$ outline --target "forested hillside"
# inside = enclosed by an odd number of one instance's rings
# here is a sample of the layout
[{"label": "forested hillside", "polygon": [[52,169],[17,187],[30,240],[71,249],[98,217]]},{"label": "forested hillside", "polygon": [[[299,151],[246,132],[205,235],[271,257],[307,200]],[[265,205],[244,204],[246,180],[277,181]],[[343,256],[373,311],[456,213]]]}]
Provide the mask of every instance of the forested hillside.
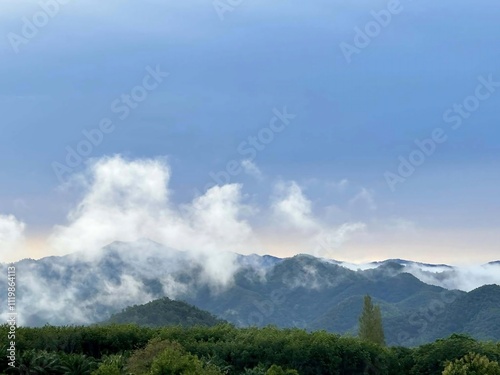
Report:
[{"label": "forested hillside", "polygon": [[144,326],[155,327],[174,325],[186,326],[187,327],[198,325],[199,326],[213,326],[224,322],[211,314],[186,303],[179,301],[174,301],[166,297],[143,305],[136,305],[124,309],[121,313],[113,314],[106,323],[133,323]]}]

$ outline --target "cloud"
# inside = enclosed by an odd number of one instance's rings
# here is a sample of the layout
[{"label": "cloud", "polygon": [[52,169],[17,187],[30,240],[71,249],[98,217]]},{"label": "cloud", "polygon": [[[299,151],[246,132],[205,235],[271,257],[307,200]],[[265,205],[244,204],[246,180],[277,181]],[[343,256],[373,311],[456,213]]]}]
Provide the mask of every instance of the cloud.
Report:
[{"label": "cloud", "polygon": [[294,181],[286,183],[281,183],[277,184],[276,189],[279,195],[275,200],[272,206],[274,214],[283,224],[288,225],[305,232],[317,229],[318,225],[312,216],[312,202],[304,195],[300,186]]},{"label": "cloud", "polygon": [[[269,229],[296,238],[304,252],[316,252],[321,249],[320,255],[330,254],[332,249],[338,250],[355,232],[364,229],[365,224],[358,222],[332,226],[313,213],[313,202],[306,196],[296,181],[279,182],[275,187],[275,195],[270,207],[259,208],[245,204],[241,184],[231,184],[213,187],[186,204],[175,204],[171,198],[172,193],[169,189],[171,171],[166,159],[149,159],[127,160],[119,155],[95,160],[85,173],[72,180],[82,191],[82,197],[68,215],[66,224],[55,226],[48,242],[55,253],[60,255],[77,252],[85,254],[90,258],[98,256],[103,247],[115,241],[131,242],[146,238],[162,244],[169,248],[186,251],[203,265],[202,269],[207,279],[215,285],[224,285],[230,282],[236,270],[233,252],[255,252],[257,247],[261,248],[259,231],[255,232],[253,226],[260,226],[263,218],[256,218],[256,213],[271,211]],[[246,167],[251,169],[253,163],[248,162]]]},{"label": "cloud", "polygon": [[424,265],[410,264],[405,267],[405,272],[410,273],[425,283],[440,286],[449,289],[458,289],[468,292],[481,286],[491,284],[495,284],[500,285],[500,266],[491,264],[472,266],[455,266],[451,268],[445,267],[427,267]]},{"label": "cloud", "polygon": [[25,240],[25,236],[24,234],[26,226],[25,224],[12,215],[0,215],[0,247],[2,250],[1,261],[10,260],[15,254],[18,258],[23,248]]},{"label": "cloud", "polygon": [[248,159],[246,159],[241,162],[241,166],[242,166],[245,173],[259,180],[263,178],[262,173],[255,163]]},{"label": "cloud", "polygon": [[333,227],[313,214],[312,203],[304,194],[301,188],[295,181],[285,183],[281,183],[277,185],[277,189],[280,195],[275,200],[272,207],[276,218],[282,226],[287,226],[289,230],[298,230],[305,233],[309,236],[305,242],[304,246],[311,253],[316,256],[323,257],[329,257],[340,254],[336,254],[344,243],[350,239],[352,233],[366,229],[366,224],[361,222],[346,222],[338,226]]},{"label": "cloud", "polygon": [[330,258],[339,256],[338,251],[343,244],[348,241],[353,233],[365,230],[366,228],[366,224],[361,222],[356,222],[352,223],[343,223],[340,227],[331,229],[324,229],[315,236],[316,247],[313,254],[320,257],[326,257]]},{"label": "cloud", "polygon": [[349,187],[350,183],[348,179],[342,179],[341,181],[337,182],[331,182],[327,183],[328,188],[332,189],[339,192],[344,192]]},{"label": "cloud", "polygon": [[374,192],[365,188],[362,188],[360,192],[353,198],[349,201],[350,206],[362,205],[366,207],[371,210],[376,210],[377,208],[374,197]]},{"label": "cloud", "polygon": [[49,242],[54,251],[60,254],[79,252],[92,256],[98,253],[101,248],[115,241],[131,242],[144,238],[155,240],[171,248],[188,251],[199,259],[204,259],[204,270],[211,281],[223,283],[229,282],[235,270],[233,255],[229,253],[245,249],[250,243],[252,236],[252,229],[243,217],[252,212],[251,208],[242,203],[241,185],[233,184],[214,187],[188,204],[176,206],[170,199],[168,187],[171,173],[166,161],[161,159],[128,161],[120,156],[102,158],[92,164],[83,179],[78,180],[84,192],[84,196],[75,208],[68,214],[68,224],[56,226]]}]

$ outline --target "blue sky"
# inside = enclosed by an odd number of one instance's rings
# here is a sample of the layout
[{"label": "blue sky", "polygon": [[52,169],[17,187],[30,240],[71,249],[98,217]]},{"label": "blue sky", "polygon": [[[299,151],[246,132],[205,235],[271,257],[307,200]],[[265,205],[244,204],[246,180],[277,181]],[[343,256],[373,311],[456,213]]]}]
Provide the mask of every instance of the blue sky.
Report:
[{"label": "blue sky", "polygon": [[[499,6],[491,0],[478,4],[465,1],[400,1],[399,11],[348,63],[339,45],[354,42],[357,28],[364,30],[377,14],[388,8],[388,1],[333,2],[323,1],[243,1],[220,18],[211,1],[149,1],[67,2],[26,44],[12,45],[12,33],[22,37],[23,17],[30,20],[42,9],[37,1],[3,1],[0,19],[0,110],[2,114],[0,145],[0,214],[4,221],[4,249],[19,249],[4,259],[58,253],[52,244],[56,225],[74,229],[76,211],[89,196],[99,160],[119,154],[124,164],[160,158],[171,173],[169,202],[180,209],[205,192],[211,174],[225,170],[228,162],[249,159],[237,150],[240,144],[266,128],[278,109],[297,116],[247,163],[247,172],[234,175],[229,182],[241,184],[241,203],[253,207],[253,214],[245,217],[257,241],[243,244],[240,251],[283,254],[313,251],[308,240],[331,229],[336,234],[344,223],[365,225],[331,248],[327,256],[356,261],[395,257],[432,261],[481,262],[498,258],[499,228],[499,118],[500,88],[492,90],[456,131],[442,117],[446,111],[475,94],[482,77],[500,83]],[[52,168],[54,162],[65,163],[68,146],[74,149],[84,138],[81,131],[96,129],[103,118],[113,118],[114,130],[81,161],[63,188]],[[427,139],[439,127],[447,136],[405,182],[390,190],[384,174],[397,172],[401,157],[406,158],[416,149],[415,140]],[[295,228],[282,228],[266,220],[292,195],[307,206],[291,204],[321,227],[315,233],[304,227],[302,241],[287,242],[287,233]],[[123,121],[112,110],[112,103],[141,83],[149,66],[170,73]],[[22,234],[11,234],[13,220],[23,228]],[[24,245],[13,245],[13,237],[24,240]]]}]

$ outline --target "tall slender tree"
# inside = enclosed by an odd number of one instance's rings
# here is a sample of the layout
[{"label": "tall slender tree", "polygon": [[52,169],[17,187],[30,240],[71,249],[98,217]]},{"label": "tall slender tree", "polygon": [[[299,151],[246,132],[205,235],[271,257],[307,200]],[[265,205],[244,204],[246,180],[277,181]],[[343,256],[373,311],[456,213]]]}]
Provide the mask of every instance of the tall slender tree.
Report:
[{"label": "tall slender tree", "polygon": [[381,311],[378,305],[374,306],[374,305],[370,296],[366,295],[364,299],[364,305],[362,313],[359,319],[359,335],[360,339],[370,342],[385,346],[385,338],[382,321]]}]

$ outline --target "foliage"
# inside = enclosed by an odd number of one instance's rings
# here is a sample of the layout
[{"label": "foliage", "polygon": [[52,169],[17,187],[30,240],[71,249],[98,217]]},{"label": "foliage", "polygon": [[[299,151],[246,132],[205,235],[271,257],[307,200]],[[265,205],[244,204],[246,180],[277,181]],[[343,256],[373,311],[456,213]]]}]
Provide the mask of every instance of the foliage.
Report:
[{"label": "foliage", "polygon": [[[116,375],[166,373],[248,375],[294,374],[307,375],[329,374],[334,375],[441,375],[447,366],[456,373],[456,367],[462,364],[461,359],[469,353],[473,353],[488,359],[492,369],[500,359],[500,343],[480,342],[464,335],[457,335],[415,348],[393,347],[388,348],[353,337],[344,337],[321,331],[310,332],[300,329],[281,329],[271,326],[263,328],[237,328],[228,324],[211,327],[189,327],[172,326],[155,329],[133,326],[52,327],[34,328],[18,327],[16,333],[17,361],[17,374],[36,375],[69,375],[73,374]],[[12,374],[3,363],[0,372]],[[47,351],[43,347],[44,343],[48,346]]]},{"label": "foliage", "polygon": [[154,360],[151,367],[150,375],[164,375],[168,374],[175,375],[223,375],[214,365],[206,364],[199,360],[197,356],[187,353],[183,347],[177,343],[168,343],[167,348],[160,353]]},{"label": "foliage", "polygon": [[[39,328],[18,327],[16,331],[16,349],[20,352],[24,352],[29,350],[53,352],[78,353],[99,359],[104,355],[113,354],[145,347],[149,340],[157,334],[158,330],[152,328],[140,327],[132,325],[84,326],[65,326],[57,327],[47,325]],[[0,333],[1,337],[7,337],[8,326],[4,324],[0,328]]]},{"label": "foliage", "polygon": [[170,343],[167,341],[163,341],[158,338],[154,338],[156,339],[151,340],[145,348],[141,349],[135,351],[129,359],[128,364],[128,369],[131,373],[136,374],[143,374],[149,372],[151,368],[153,362],[157,356],[169,347]]},{"label": "foliage", "polygon": [[500,366],[498,362],[493,362],[489,360],[486,356],[482,356],[474,353],[470,353],[462,358],[448,364],[442,374],[443,375],[500,375]]},{"label": "foliage", "polygon": [[422,374],[433,375],[441,375],[444,368],[447,362],[457,360],[472,352],[487,356],[490,360],[497,361],[500,357],[500,348],[498,344],[486,343],[481,343],[468,336],[455,334],[446,339],[438,340],[435,343],[427,344],[415,349],[413,353],[414,361],[415,362],[411,372],[412,375],[418,375]]},{"label": "foliage", "polygon": [[283,368],[279,366],[275,365],[272,365],[268,370],[266,373],[266,375],[299,375],[297,371],[295,370],[283,370]]},{"label": "foliage", "polygon": [[266,368],[264,365],[260,364],[259,365],[250,369],[247,369],[249,368],[244,369],[243,375],[266,375]]},{"label": "foliage", "polygon": [[85,355],[79,354],[72,354],[63,356],[62,367],[64,375],[90,375],[97,366],[95,359],[91,357],[90,358]]},{"label": "foliage", "polygon": [[382,322],[382,318],[381,311],[379,306],[374,306],[371,298],[368,294],[364,299],[364,305],[362,313],[359,319],[359,337],[363,340],[374,343],[380,345],[385,345],[385,339]]},{"label": "foliage", "polygon": [[119,368],[115,365],[102,363],[99,367],[98,369],[93,372],[92,371],[92,375],[122,375],[122,373]]},{"label": "foliage", "polygon": [[98,369],[93,372],[92,375],[119,375],[124,374],[127,367],[126,364],[126,360],[125,356],[121,355],[112,355],[108,356],[104,356],[101,360],[101,362]]},{"label": "foliage", "polygon": [[35,374],[38,375],[49,375],[64,374],[65,370],[60,357],[53,353],[49,353],[45,351],[28,350],[18,357],[18,361],[16,369],[18,374],[27,375]]}]

